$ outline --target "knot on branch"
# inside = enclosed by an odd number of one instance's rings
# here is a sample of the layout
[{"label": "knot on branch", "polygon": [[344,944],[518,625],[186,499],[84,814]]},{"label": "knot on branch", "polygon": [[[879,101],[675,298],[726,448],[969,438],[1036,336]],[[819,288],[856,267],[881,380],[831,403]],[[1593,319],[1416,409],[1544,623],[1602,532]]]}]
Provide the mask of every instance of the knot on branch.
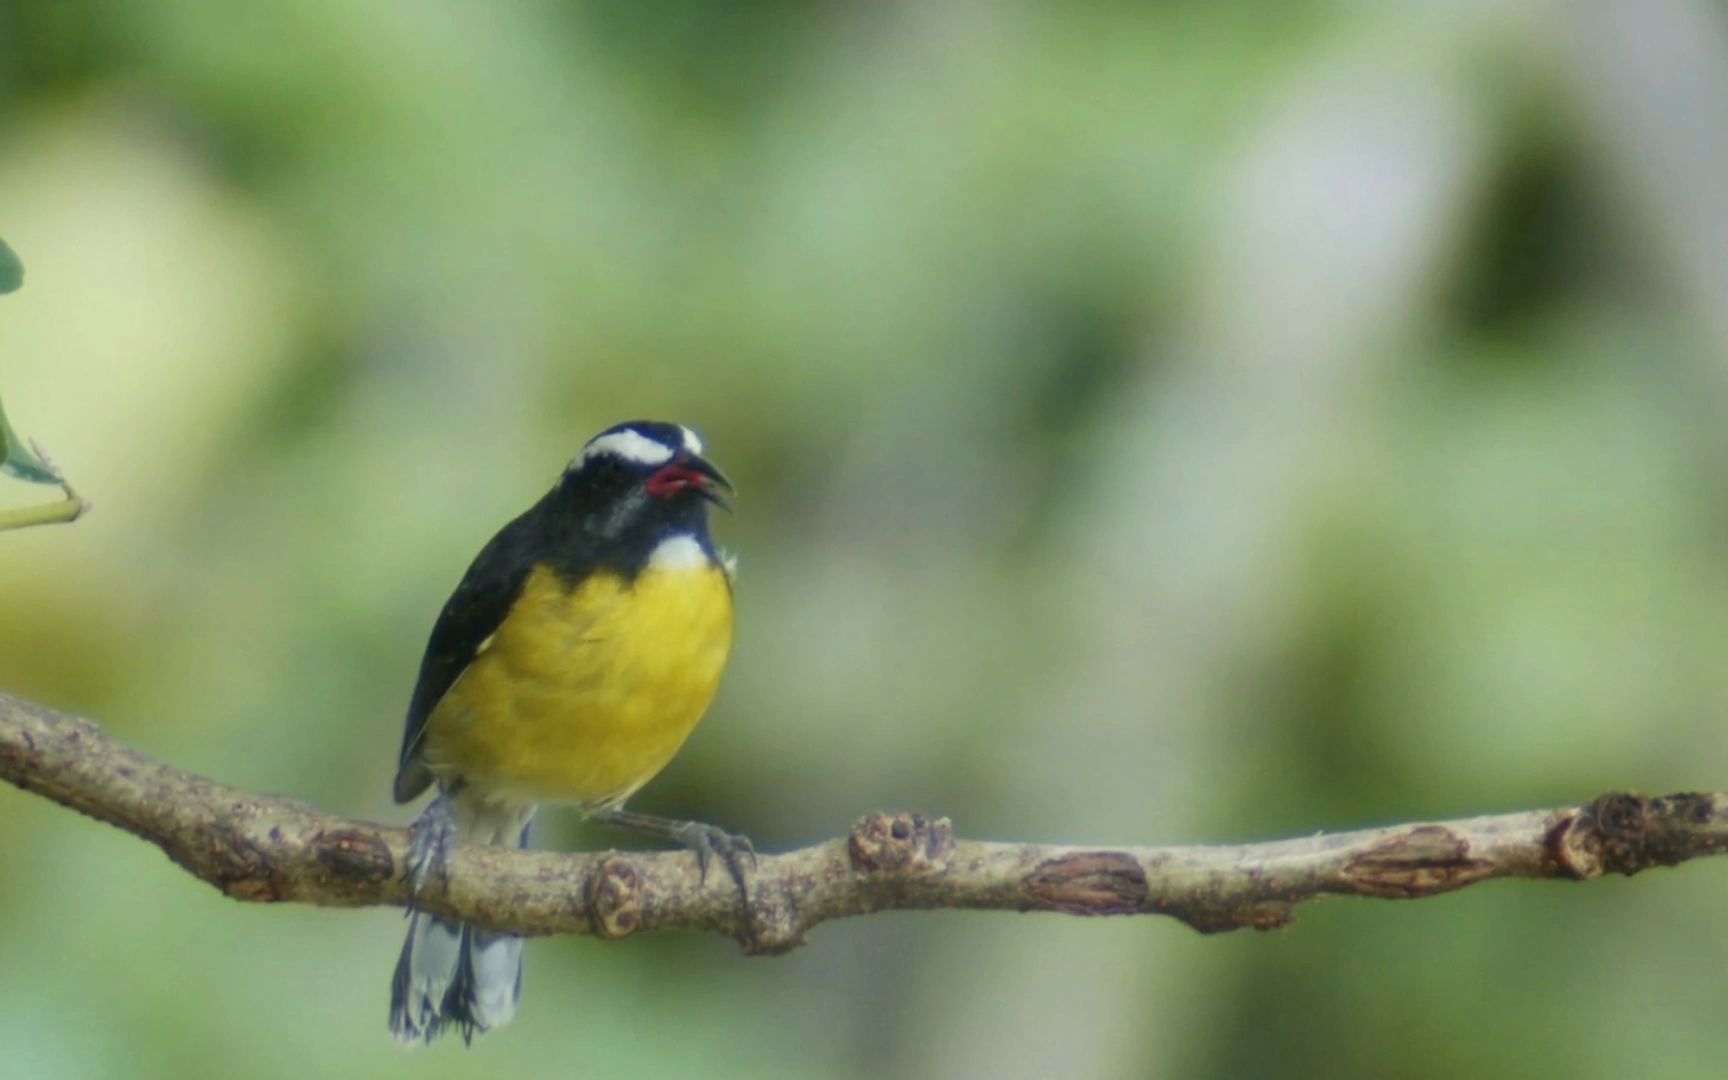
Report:
[{"label": "knot on branch", "polygon": [[1191,928],[1202,934],[1212,934],[1244,929],[1267,931],[1282,929],[1293,921],[1291,905],[1285,901],[1268,900],[1215,906],[1199,903],[1184,905],[1160,905],[1157,909],[1180,919]]},{"label": "knot on branch", "polygon": [[185,847],[168,851],[170,858],[183,867],[216,885],[227,896],[244,901],[275,902],[287,894],[287,885],[276,874],[266,853],[256,844],[236,830],[221,828],[207,828],[196,830]]},{"label": "knot on branch", "polygon": [[[1676,865],[1699,852],[1699,829],[1724,813],[1722,796],[1712,794],[1684,793],[1654,799],[1630,792],[1604,795],[1587,807],[1562,814],[1547,836],[1548,848],[1563,872],[1585,881],[1611,872],[1629,876],[1651,867]],[[1723,850],[1723,840],[1708,845],[1711,850]]]},{"label": "knot on branch", "polygon": [[[365,886],[390,880],[394,876],[395,866],[389,847],[377,833],[353,829],[321,830],[312,839],[312,855],[331,880],[345,884]],[[277,839],[280,830],[273,830],[272,838]]]},{"label": "knot on branch", "polygon": [[951,821],[946,818],[930,819],[918,814],[902,813],[877,813],[861,819],[852,827],[848,842],[848,851],[852,867],[861,873],[910,872],[939,871],[945,867],[954,845]]},{"label": "knot on branch", "polygon": [[1123,853],[1111,852],[1094,852],[1067,855],[1042,862],[1029,873],[1023,883],[1023,888],[1041,907],[1069,914],[1082,915],[1129,914],[1140,910],[1148,897],[1148,878],[1139,861]]},{"label": "knot on branch", "polygon": [[1350,859],[1340,872],[1354,892],[1382,898],[1416,898],[1458,889],[1493,875],[1492,860],[1470,857],[1470,842],[1446,827],[1424,824],[1385,839]]},{"label": "knot on branch", "polygon": [[589,877],[586,900],[591,923],[596,936],[606,939],[619,939],[633,934],[641,926],[641,881],[637,870],[631,863],[614,855],[607,856]]}]

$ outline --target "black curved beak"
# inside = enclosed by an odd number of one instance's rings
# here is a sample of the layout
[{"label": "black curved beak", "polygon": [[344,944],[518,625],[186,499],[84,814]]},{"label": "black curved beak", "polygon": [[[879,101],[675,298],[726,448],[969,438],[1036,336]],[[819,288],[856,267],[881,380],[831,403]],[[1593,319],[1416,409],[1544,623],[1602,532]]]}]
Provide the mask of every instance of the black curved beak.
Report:
[{"label": "black curved beak", "polygon": [[700,456],[692,455],[685,457],[681,455],[675,462],[703,479],[693,485],[701,496],[722,509],[730,512],[732,507],[721,490],[728,494],[736,492],[733,485],[717,467]]}]

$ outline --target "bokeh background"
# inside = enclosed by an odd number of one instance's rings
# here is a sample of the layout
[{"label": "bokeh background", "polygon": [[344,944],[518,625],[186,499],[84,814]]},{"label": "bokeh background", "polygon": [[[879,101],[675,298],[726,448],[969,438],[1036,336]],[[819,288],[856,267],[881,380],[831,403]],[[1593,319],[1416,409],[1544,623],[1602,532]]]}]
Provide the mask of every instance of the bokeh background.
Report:
[{"label": "bokeh background", "polygon": [[[1654,792],[1728,786],[1728,20],[1706,0],[1427,4],[585,3],[430,0],[0,0],[0,231],[28,266],[25,289],[0,301],[0,393],[16,425],[51,449],[97,510],[77,525],[0,535],[0,687],[98,718],[120,737],[182,766],[356,816],[407,822],[388,796],[404,707],[430,621],[480,543],[543,490],[589,434],[625,417],[674,417],[699,429],[742,493],[718,533],[742,558],[738,649],[710,720],[635,807],[721,822],[771,849],[827,838],[876,807],[949,814],[967,836],[1084,842],[1221,842],[1556,804],[1626,787]],[[400,1051],[383,1024],[400,914],[233,904],[120,832],[0,789],[0,1075],[23,1078],[560,1076],[1013,1077],[1493,1076],[1718,1077],[1728,1065],[1728,866],[1707,863],[1584,887],[1501,883],[1418,904],[1326,902],[1282,932],[1203,938],[1172,922],[971,914],[890,915],[823,927],[797,955],[763,961],[711,937],[533,941],[518,1022],[474,1045]],[[541,846],[626,843],[553,814]],[[47,494],[6,480],[6,506]]]}]

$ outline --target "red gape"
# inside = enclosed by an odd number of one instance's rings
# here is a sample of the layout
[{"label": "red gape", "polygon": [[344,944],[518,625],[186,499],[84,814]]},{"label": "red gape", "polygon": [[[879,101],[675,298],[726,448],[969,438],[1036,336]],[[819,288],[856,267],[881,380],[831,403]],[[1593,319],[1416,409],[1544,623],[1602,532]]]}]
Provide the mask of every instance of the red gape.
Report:
[{"label": "red gape", "polygon": [[699,490],[705,489],[706,479],[702,474],[678,464],[668,464],[651,475],[644,484],[645,488],[650,495],[662,498],[670,496],[687,486],[693,486]]}]

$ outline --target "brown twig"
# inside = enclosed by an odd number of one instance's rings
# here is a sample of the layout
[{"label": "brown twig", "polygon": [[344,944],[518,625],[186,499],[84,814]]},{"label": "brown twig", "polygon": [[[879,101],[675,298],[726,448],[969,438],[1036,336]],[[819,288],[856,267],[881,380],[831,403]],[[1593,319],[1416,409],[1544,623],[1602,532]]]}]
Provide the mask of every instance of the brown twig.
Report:
[{"label": "brown twig", "polygon": [[[911,814],[873,814],[856,823],[847,837],[780,854],[763,855],[749,879],[749,904],[743,905],[726,874],[700,881],[688,852],[565,854],[465,847],[453,854],[449,883],[419,903],[442,915],[529,934],[590,933],[609,938],[668,928],[710,930],[734,937],[752,952],[779,953],[800,945],[809,929],[827,920],[891,909],[988,909],[1092,915],[1166,914],[1204,932],[1285,926],[1296,904],[1331,894],[1407,900],[1431,896],[1497,877],[1592,879],[1608,873],[1628,874],[1728,851],[1728,795],[1712,793],[1649,797],[1615,792],[1582,806],[1398,826],[1248,845],[1110,848],[956,840],[948,821]],[[126,830],[160,847],[184,869],[236,899],[342,906],[401,905],[409,900],[402,876],[408,831],[330,815],[290,799],[241,791],[157,761],[110,739],[92,722],[0,694],[0,778]]]}]

